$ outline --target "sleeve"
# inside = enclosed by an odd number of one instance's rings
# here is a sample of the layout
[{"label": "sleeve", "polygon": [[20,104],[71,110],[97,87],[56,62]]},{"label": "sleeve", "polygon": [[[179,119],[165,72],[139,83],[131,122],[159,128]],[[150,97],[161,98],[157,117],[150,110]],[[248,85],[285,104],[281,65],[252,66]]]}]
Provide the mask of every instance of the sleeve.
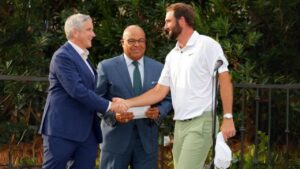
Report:
[{"label": "sleeve", "polygon": [[167,86],[169,87],[170,85],[170,71],[169,54],[166,58],[166,60],[162,71],[160,77],[158,81],[158,83],[162,85]]},{"label": "sleeve", "polygon": [[83,83],[82,77],[80,75],[79,69],[76,65],[73,60],[70,59],[66,53],[60,53],[55,56],[55,57],[53,61],[52,67],[55,72],[60,83],[69,96],[78,101],[87,107],[93,110],[101,113],[105,113],[109,104],[108,100],[105,99],[97,95],[94,90],[90,89],[86,86]]},{"label": "sleeve", "polygon": [[214,73],[214,70],[218,60],[222,60],[223,64],[220,66],[218,70],[220,74],[221,73],[227,71],[228,71],[228,61],[225,56],[222,48],[219,43],[213,40],[209,42],[206,47],[206,53],[208,57],[206,58],[209,66],[209,70],[211,75],[215,74]]}]

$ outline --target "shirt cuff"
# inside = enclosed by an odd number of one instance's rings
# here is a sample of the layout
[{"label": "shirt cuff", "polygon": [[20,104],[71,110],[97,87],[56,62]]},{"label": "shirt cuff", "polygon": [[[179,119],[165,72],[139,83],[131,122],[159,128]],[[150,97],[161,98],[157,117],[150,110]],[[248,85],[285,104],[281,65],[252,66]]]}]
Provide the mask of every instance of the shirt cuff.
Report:
[{"label": "shirt cuff", "polygon": [[106,111],[107,112],[110,110],[112,102],[111,104],[111,101],[109,101],[109,103],[108,107]]}]

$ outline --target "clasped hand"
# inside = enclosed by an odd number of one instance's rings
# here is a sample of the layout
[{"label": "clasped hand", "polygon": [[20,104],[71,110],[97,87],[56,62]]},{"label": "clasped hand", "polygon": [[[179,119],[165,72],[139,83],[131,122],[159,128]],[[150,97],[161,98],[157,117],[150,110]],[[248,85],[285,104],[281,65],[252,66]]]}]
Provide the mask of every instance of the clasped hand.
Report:
[{"label": "clasped hand", "polygon": [[110,111],[115,112],[115,117],[118,122],[122,123],[126,123],[133,119],[134,117],[133,113],[131,112],[127,112],[127,111],[129,108],[125,102],[127,102],[124,99],[120,98],[113,98],[111,106]]},{"label": "clasped hand", "polygon": [[[128,112],[128,108],[129,110],[130,106],[128,106],[128,103],[126,103],[126,100],[121,98],[113,98],[112,103],[110,110],[111,111],[115,112],[115,117],[117,121],[121,123],[125,123],[129,122],[129,121],[134,119],[134,115],[132,112]],[[159,108],[157,107],[150,107],[145,113],[146,117],[147,117],[154,120],[158,118],[159,116]]]}]

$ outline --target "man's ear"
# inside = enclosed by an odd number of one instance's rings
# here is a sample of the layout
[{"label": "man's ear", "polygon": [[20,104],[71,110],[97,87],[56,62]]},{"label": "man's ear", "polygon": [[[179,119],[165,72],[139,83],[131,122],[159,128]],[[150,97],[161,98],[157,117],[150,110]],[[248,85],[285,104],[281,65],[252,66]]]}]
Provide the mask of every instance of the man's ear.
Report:
[{"label": "man's ear", "polygon": [[184,17],[182,15],[178,20],[179,25],[181,26],[186,25],[186,21]]},{"label": "man's ear", "polygon": [[78,37],[79,30],[78,30],[74,28],[70,31],[72,32],[72,36],[75,38],[79,38]]},{"label": "man's ear", "polygon": [[120,42],[120,44],[123,48],[124,43],[124,39],[121,39]]}]

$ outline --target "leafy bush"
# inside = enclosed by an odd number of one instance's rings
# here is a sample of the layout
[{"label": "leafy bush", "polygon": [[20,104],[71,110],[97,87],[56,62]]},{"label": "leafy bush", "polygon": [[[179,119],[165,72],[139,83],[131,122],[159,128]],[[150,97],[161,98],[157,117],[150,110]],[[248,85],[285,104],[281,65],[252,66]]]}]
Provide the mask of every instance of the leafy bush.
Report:
[{"label": "leafy bush", "polygon": [[[299,1],[295,0],[284,1],[276,0],[195,0],[190,1],[168,0],[98,0],[88,1],[82,0],[70,1],[58,0],[52,1],[42,0],[38,1],[28,0],[6,0],[0,2],[0,75],[47,76],[49,63],[53,53],[65,40],[63,29],[64,21],[69,15],[79,12],[89,14],[94,20],[94,30],[97,35],[93,42],[93,46],[90,50],[92,62],[96,64],[103,59],[112,57],[121,53],[122,51],[119,41],[122,35],[123,29],[130,24],[137,24],[144,28],[147,38],[147,49],[146,54],[164,63],[165,56],[174,46],[176,42],[168,41],[164,36],[163,30],[166,5],[176,2],[191,3],[196,12],[196,28],[200,33],[208,35],[220,42],[230,63],[230,68],[234,83],[267,84],[273,83],[280,84],[290,84],[299,83],[300,60],[299,53],[299,19],[298,15]],[[8,142],[12,135],[16,135],[17,141],[27,127],[31,125],[38,127],[41,117],[46,95],[47,82],[28,82],[0,81],[0,114],[1,132],[0,143]],[[165,121],[168,127],[168,133],[172,132],[172,116]],[[294,109],[300,106],[295,102]],[[15,127],[19,125],[26,125],[21,127]],[[295,120],[297,115],[293,115]]]}]

